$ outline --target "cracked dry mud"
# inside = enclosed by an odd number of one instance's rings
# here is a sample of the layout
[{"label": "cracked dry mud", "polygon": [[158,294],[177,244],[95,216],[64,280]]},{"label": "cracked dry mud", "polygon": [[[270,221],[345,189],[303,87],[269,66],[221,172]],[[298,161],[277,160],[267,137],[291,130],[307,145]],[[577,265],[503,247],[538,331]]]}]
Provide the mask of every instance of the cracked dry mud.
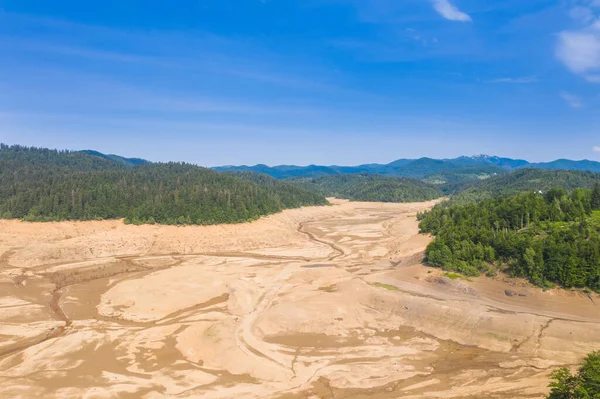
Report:
[{"label": "cracked dry mud", "polygon": [[[35,224],[0,220],[0,398],[292,398],[539,398],[547,394],[548,374],[558,366],[576,364],[587,353],[600,347],[600,313],[597,298],[558,290],[545,292],[518,282],[477,278],[470,281],[445,279],[440,271],[419,264],[430,237],[419,235],[415,212],[430,208],[434,203],[402,204],[352,203],[336,200],[334,206],[289,210],[249,224],[205,227],[127,226],[118,221]],[[516,290],[526,295],[508,297],[504,290]]]}]

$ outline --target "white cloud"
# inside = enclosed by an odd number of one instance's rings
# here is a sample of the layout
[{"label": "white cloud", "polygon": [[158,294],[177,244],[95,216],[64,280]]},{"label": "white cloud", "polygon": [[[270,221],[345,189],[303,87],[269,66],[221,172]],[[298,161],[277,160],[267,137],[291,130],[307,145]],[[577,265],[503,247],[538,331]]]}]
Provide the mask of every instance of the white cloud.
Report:
[{"label": "white cloud", "polygon": [[595,83],[600,83],[600,75],[588,75],[584,77],[588,82]]},{"label": "white cloud", "polygon": [[570,17],[580,25],[579,29],[566,30],[559,33],[557,42],[555,55],[566,67],[574,73],[582,75],[587,80],[591,82],[598,82],[600,74],[600,9],[600,0],[578,0],[569,12]]},{"label": "white cloud", "polygon": [[529,77],[514,77],[516,78],[508,77],[500,78],[489,80],[488,83],[503,83],[524,84],[536,83],[540,81],[537,77],[533,76]]},{"label": "white cloud", "polygon": [[583,73],[600,68],[600,33],[588,31],[564,31],[559,34],[559,39],[556,51],[557,58],[567,66],[572,71],[576,73]]},{"label": "white cloud", "polygon": [[600,146],[594,146],[593,149],[594,152],[600,152]]},{"label": "white cloud", "polygon": [[472,21],[472,18],[467,14],[461,11],[448,0],[432,0],[434,9],[443,17],[451,21],[468,22]]},{"label": "white cloud", "polygon": [[575,20],[587,24],[594,20],[594,13],[590,8],[582,6],[576,6],[571,9],[569,13],[570,17]]},{"label": "white cloud", "polygon": [[561,97],[570,107],[575,108],[580,108],[584,105],[583,104],[582,100],[577,96],[566,92],[561,92],[560,95]]}]

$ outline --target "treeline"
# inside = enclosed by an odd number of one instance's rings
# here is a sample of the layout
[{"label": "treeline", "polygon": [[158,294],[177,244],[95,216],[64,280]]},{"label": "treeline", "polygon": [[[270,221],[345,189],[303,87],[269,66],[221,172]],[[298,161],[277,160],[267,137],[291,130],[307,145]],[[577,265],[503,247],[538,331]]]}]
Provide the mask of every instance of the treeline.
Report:
[{"label": "treeline", "polygon": [[389,177],[370,174],[352,174],[348,175],[336,175],[313,178],[290,180],[294,184],[324,196],[342,198],[357,201],[380,202],[417,202],[435,199],[442,196],[441,190],[433,185],[417,180],[406,178]]},{"label": "treeline", "polygon": [[59,150],[43,148],[30,147],[18,145],[11,146],[0,143],[0,164],[2,167],[1,172],[5,174],[9,171],[16,173],[31,173],[50,168],[46,173],[54,171],[59,172],[100,170],[115,169],[123,168],[123,165],[98,156],[93,156],[80,151]]},{"label": "treeline", "polygon": [[600,185],[596,184],[593,190],[577,189],[568,194],[563,189],[552,189],[543,194],[532,192],[509,197],[500,197],[479,202],[448,207],[438,206],[429,212],[419,215],[421,231],[435,235],[434,241],[426,248],[426,260],[429,264],[460,272],[467,275],[477,275],[482,272],[493,273],[498,269],[504,269],[515,276],[525,277],[539,286],[551,286],[556,283],[566,287],[588,287],[600,292],[600,211]]},{"label": "treeline", "polygon": [[600,182],[600,174],[591,172],[568,170],[552,170],[530,169],[522,169],[506,174],[494,176],[487,179],[466,185],[452,187],[452,191],[453,195],[451,199],[446,205],[463,204],[501,196],[509,196],[524,192],[537,191],[546,192],[553,188],[561,188],[567,191],[571,191],[577,188],[592,188],[594,184]]},{"label": "treeline", "polygon": [[600,351],[590,353],[585,359],[583,363],[579,368],[576,374],[572,374],[568,368],[564,367],[557,370],[551,374],[552,381],[550,385],[551,389],[548,399],[595,399],[600,398]]},{"label": "treeline", "polygon": [[137,223],[190,224],[212,224],[242,222],[251,220],[286,209],[309,205],[322,205],[327,203],[324,197],[300,188],[266,177],[257,178],[254,182],[184,163],[145,164],[135,167],[127,167],[118,162],[84,153],[31,148],[1,146],[0,151],[0,218],[17,218],[29,221],[86,220],[125,218],[126,222]]}]

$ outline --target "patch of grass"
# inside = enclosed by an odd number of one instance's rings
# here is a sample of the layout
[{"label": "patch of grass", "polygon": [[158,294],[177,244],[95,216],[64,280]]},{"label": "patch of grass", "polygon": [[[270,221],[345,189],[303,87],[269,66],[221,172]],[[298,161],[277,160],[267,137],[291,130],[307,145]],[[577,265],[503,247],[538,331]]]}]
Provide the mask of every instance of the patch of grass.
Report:
[{"label": "patch of grass", "polygon": [[486,333],[489,335],[490,335],[500,341],[507,342],[512,342],[511,338],[508,337],[503,335],[498,334],[491,332]]},{"label": "patch of grass", "polygon": [[396,287],[392,285],[380,283],[376,282],[378,283],[374,283],[371,285],[378,287],[383,288],[387,290],[394,291],[398,291],[400,290]]},{"label": "patch of grass", "polygon": [[464,278],[462,276],[456,273],[444,273],[444,276],[450,278],[452,280]]},{"label": "patch of grass", "polygon": [[473,281],[469,278],[457,273],[452,273],[446,272],[448,273],[444,273],[444,276],[452,280],[460,279],[463,280],[470,282],[472,282]]},{"label": "patch of grass", "polygon": [[542,283],[542,287],[543,291],[549,290],[550,289],[554,289],[556,286],[553,282],[546,280],[545,279]]}]

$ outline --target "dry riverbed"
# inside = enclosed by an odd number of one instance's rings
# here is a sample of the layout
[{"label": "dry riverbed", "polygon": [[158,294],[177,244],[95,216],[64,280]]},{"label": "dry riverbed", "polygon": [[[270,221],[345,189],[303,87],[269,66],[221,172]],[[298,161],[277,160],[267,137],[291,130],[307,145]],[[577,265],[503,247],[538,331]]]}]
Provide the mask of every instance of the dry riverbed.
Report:
[{"label": "dry riverbed", "polygon": [[334,206],[289,210],[249,224],[201,227],[133,226],[114,221],[35,224],[0,220],[0,398],[338,398],[542,398],[547,392],[548,374],[558,366],[577,364],[587,352],[600,349],[600,297],[554,290],[545,292],[515,281],[483,278],[469,280],[445,278],[442,272],[419,264],[430,237],[418,234],[416,213],[432,206],[434,202],[413,204],[352,203],[336,200]]}]

